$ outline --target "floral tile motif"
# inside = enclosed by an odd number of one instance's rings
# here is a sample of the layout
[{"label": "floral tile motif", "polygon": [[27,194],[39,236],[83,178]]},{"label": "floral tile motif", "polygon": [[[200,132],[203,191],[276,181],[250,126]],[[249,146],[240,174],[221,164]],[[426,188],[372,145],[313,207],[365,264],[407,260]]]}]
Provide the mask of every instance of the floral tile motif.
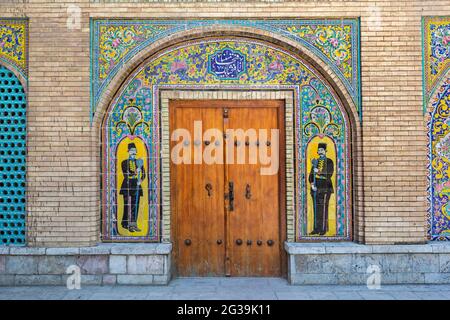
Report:
[{"label": "floral tile motif", "polygon": [[438,83],[450,67],[450,17],[428,17],[423,19],[424,35],[424,82],[426,97],[426,101],[430,98]]},{"label": "floral tile motif", "polygon": [[23,19],[0,19],[0,62],[3,60],[9,64],[13,65],[20,74],[26,78],[27,72],[27,20]]},{"label": "floral tile motif", "polygon": [[423,17],[423,44],[424,88],[423,92],[424,98],[424,111],[431,107],[428,126],[428,211],[428,239],[433,240],[450,240],[450,123],[450,17]]},{"label": "floral tile motif", "polygon": [[353,68],[356,68],[352,63],[352,25],[295,25],[285,27],[287,31],[307,41],[324,54],[337,66],[346,79],[352,81]]},{"label": "floral tile motif", "polygon": [[168,26],[160,25],[131,25],[127,26],[121,25],[116,26],[108,25],[104,25],[100,27],[100,41],[99,64],[99,79],[105,79],[114,67],[118,64],[120,60],[130,52],[130,50],[138,46],[146,40],[146,39],[153,38],[158,34],[168,29]]},{"label": "floral tile motif", "polygon": [[92,67],[91,84],[91,116],[94,115],[100,97],[120,68],[137,53],[156,41],[172,35],[178,32],[213,25],[229,25],[249,27],[272,32],[298,42],[305,46],[331,67],[347,88],[358,110],[361,111],[361,106],[359,71],[359,19],[315,20],[215,20],[211,19],[201,20],[124,20],[94,19],[91,23],[91,47],[92,51],[91,60]]}]

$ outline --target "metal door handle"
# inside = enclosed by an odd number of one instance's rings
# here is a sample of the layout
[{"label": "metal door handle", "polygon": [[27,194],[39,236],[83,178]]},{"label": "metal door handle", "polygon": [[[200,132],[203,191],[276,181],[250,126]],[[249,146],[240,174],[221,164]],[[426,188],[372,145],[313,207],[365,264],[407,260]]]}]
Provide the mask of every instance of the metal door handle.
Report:
[{"label": "metal door handle", "polygon": [[208,197],[209,197],[211,196],[212,186],[210,183],[208,183],[205,185],[205,189],[206,189],[208,193]]},{"label": "metal door handle", "polygon": [[229,190],[228,194],[225,194],[225,199],[229,200],[229,211],[233,211],[234,209],[234,184],[231,180],[229,183]]},{"label": "metal door handle", "polygon": [[251,188],[249,184],[247,184],[246,187],[245,198],[247,199],[251,199]]}]

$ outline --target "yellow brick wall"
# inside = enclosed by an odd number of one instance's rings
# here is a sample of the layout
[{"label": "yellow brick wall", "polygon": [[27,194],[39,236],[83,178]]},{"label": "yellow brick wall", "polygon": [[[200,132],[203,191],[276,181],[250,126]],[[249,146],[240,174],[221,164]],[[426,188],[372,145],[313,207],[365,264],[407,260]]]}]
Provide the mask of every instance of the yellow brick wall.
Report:
[{"label": "yellow brick wall", "polygon": [[[0,17],[30,17],[28,117],[28,243],[33,246],[60,246],[93,245],[98,241],[100,220],[99,169],[99,144],[96,131],[89,126],[89,17],[147,18],[312,18],[361,17],[361,55],[363,118],[362,145],[358,147],[360,162],[355,165],[364,173],[359,182],[362,192],[358,192],[358,205],[363,211],[357,219],[364,219],[364,238],[366,243],[424,242],[426,230],[426,132],[422,108],[421,33],[421,16],[450,14],[450,0],[422,1],[329,1],[325,0],[286,2],[282,1],[220,2],[186,2],[174,1],[142,3],[91,3],[87,0],[0,0]],[[81,30],[67,29],[67,7],[74,4],[82,9]],[[98,147],[93,152],[92,143]]]}]

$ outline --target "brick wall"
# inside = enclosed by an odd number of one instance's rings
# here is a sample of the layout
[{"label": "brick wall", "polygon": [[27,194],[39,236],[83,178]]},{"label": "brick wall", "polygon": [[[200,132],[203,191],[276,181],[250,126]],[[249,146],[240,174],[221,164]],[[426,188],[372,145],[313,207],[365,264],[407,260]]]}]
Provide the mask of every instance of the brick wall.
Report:
[{"label": "brick wall", "polygon": [[[450,14],[450,1],[354,1],[242,2],[102,3],[92,3],[88,0],[27,0],[21,1],[0,0],[0,12],[3,17],[30,17],[30,33],[28,135],[28,243],[32,246],[82,246],[95,244],[99,238],[100,215],[99,172],[99,141],[89,122],[89,17],[149,18],[206,18],[210,17],[243,18],[296,18],[361,17],[361,58],[363,109],[363,130],[358,167],[364,174],[359,182],[362,188],[355,200],[364,212],[357,217],[367,243],[424,242],[426,230],[426,139],[424,118],[422,112],[421,31],[421,16]],[[67,26],[67,7],[74,4],[82,9],[81,30],[69,30]]]}]

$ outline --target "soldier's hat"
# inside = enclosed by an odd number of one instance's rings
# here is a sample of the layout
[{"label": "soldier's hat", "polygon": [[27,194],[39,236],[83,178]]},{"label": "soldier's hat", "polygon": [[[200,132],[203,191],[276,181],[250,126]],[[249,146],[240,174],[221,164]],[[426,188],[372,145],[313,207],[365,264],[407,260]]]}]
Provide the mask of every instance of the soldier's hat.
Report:
[{"label": "soldier's hat", "polygon": [[318,145],[318,149],[322,148],[322,149],[326,150],[327,146],[327,144],[325,143],[319,143]]},{"label": "soldier's hat", "polygon": [[135,144],[133,143],[129,143],[128,146],[128,152],[129,150],[135,148],[133,149],[137,149]]}]

